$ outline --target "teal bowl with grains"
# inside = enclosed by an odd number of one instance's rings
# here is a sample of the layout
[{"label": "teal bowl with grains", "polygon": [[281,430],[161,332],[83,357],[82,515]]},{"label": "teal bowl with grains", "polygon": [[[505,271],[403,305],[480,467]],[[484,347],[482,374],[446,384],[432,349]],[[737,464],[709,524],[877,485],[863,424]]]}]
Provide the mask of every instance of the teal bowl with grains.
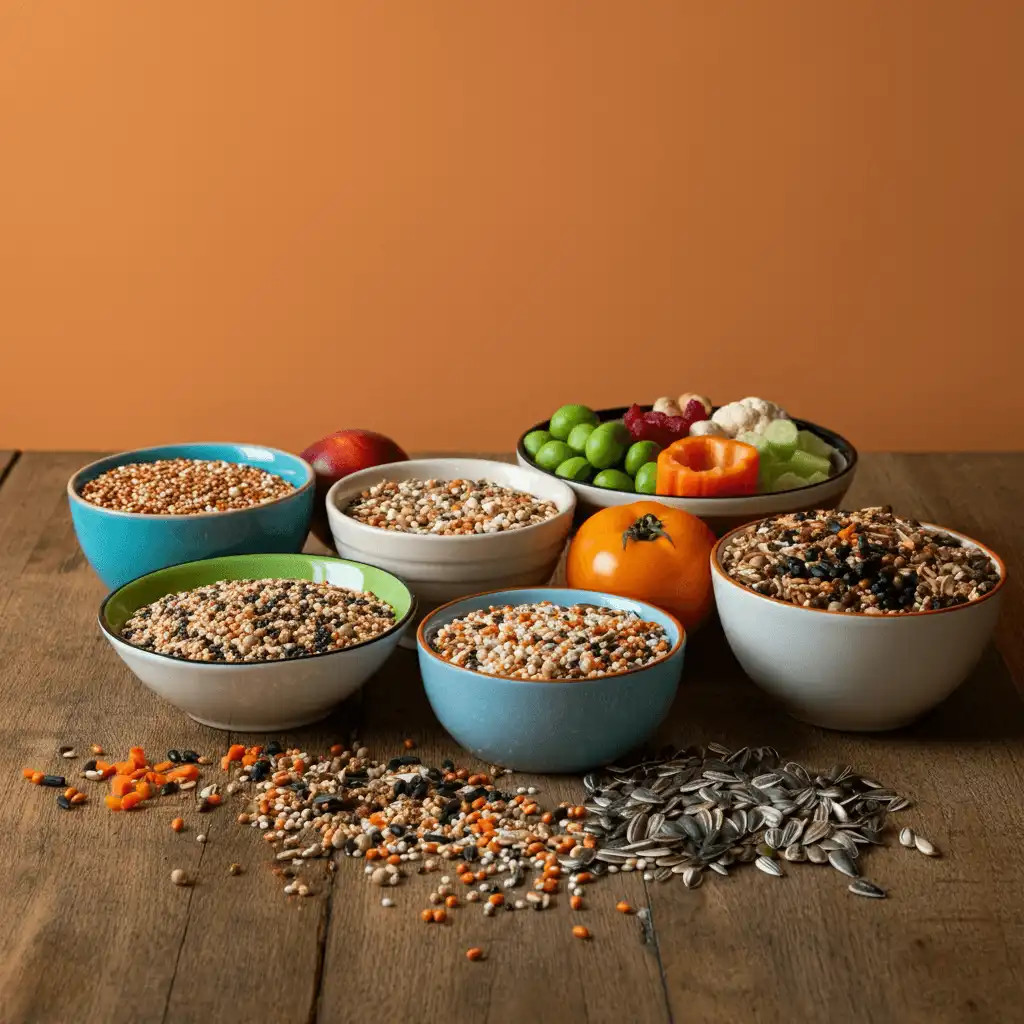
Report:
[{"label": "teal bowl with grains", "polygon": [[[488,763],[535,773],[577,773],[608,764],[645,742],[668,713],[677,692],[683,666],[686,636],[683,627],[673,616],[649,604],[609,594],[566,588],[543,587],[505,590],[460,599],[438,608],[423,620],[417,633],[419,664],[428,700],[441,724],[463,748]],[[492,674],[460,666],[442,658],[434,646],[439,628],[472,612],[505,605],[533,604],[546,601],[558,606],[587,605],[637,613],[641,620],[661,627],[669,648],[662,658],[644,666],[596,677],[536,681]]]},{"label": "teal bowl with grains", "polygon": [[[67,483],[67,494],[77,539],[86,559],[106,586],[112,590],[139,576],[174,564],[226,555],[300,552],[305,542],[313,509],[315,477],[312,468],[301,457],[261,445],[213,442],[201,442],[136,449],[103,458],[80,469]],[[277,489],[285,493],[249,507],[182,514],[150,513],[106,508],[81,496],[86,485],[117,467],[175,459],[222,461],[265,471],[289,485]]]}]

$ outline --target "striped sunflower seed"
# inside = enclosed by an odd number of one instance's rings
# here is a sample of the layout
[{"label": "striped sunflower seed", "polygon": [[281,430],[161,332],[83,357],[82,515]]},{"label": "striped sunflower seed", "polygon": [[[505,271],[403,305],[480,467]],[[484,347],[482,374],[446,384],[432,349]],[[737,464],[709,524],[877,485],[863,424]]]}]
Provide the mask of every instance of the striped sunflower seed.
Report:
[{"label": "striped sunflower seed", "polygon": [[872,898],[885,898],[887,894],[884,890],[868,881],[864,879],[859,878],[848,885],[848,890],[856,895]]},{"label": "striped sunflower seed", "polygon": [[756,867],[764,873],[780,878],[783,874],[783,870],[777,861],[771,858],[764,856],[758,856],[754,863]]}]

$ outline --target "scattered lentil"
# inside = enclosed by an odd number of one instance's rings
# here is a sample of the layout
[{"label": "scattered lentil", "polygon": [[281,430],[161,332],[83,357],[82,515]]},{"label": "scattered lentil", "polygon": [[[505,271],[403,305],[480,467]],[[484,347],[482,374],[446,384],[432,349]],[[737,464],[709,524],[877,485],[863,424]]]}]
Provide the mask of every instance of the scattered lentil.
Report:
[{"label": "scattered lentil", "polygon": [[559,514],[554,502],[485,480],[476,481],[459,479],[448,481],[411,479],[398,481],[383,481],[363,492],[344,509],[344,514],[364,524],[391,531],[447,536],[492,533],[523,528],[541,523]]},{"label": "scattered lentil", "polygon": [[170,877],[173,884],[180,886],[184,886],[188,884],[188,879],[185,871],[179,868],[176,868],[171,871]]},{"label": "scattered lentil", "polygon": [[179,458],[126,464],[112,468],[83,485],[79,493],[84,500],[103,508],[123,512],[153,515],[187,515],[245,509],[287,496],[295,492],[294,486],[281,477],[254,466],[223,461]]},{"label": "scattered lentil", "polygon": [[[319,582],[286,579],[224,580],[192,590],[168,595],[137,610],[122,628],[121,637],[142,649],[188,660],[227,662],[271,661],[332,652],[371,640],[395,626],[395,610],[374,595]],[[187,760],[174,749],[167,754],[171,762]]]}]

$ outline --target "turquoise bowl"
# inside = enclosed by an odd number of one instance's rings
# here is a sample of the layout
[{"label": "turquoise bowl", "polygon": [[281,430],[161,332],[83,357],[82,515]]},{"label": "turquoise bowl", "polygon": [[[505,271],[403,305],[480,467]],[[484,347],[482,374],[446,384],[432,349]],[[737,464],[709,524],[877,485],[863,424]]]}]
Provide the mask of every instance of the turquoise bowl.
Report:
[{"label": "turquoise bowl", "polygon": [[[415,600],[405,582],[389,572],[354,561],[316,555],[279,553],[222,557],[171,566],[136,579],[110,593],[100,607],[99,626],[118,655],[143,684],[199,722],[217,729],[247,732],[278,732],[315,722],[329,714],[336,705],[360,688],[390,657],[415,614]],[[121,628],[137,609],[162,597],[222,580],[267,578],[311,580],[372,593],[392,607],[397,621],[392,629],[369,641],[340,650],[277,661],[224,663],[191,661],[143,649],[121,638]]]},{"label": "turquoise bowl", "polygon": [[[107,457],[82,468],[68,481],[67,490],[76,537],[89,563],[107,587],[114,589],[141,575],[178,563],[226,555],[301,551],[307,537],[314,501],[314,474],[310,466],[298,456],[264,446],[213,442],[169,445],[140,449]],[[233,462],[255,466],[282,477],[296,487],[295,493],[248,509],[190,515],[154,515],[111,511],[85,501],[80,495],[81,487],[102,473],[120,465],[181,457]]]},{"label": "turquoise bowl", "polygon": [[[428,700],[441,724],[461,746],[488,763],[536,773],[577,773],[607,764],[643,743],[664,719],[675,697],[683,667],[685,632],[674,616],[645,603],[600,592],[547,587],[504,590],[467,597],[441,606],[423,620],[417,633],[419,664]],[[631,611],[664,627],[673,646],[666,658],[650,666],[592,680],[557,682],[532,682],[484,674],[449,664],[432,651],[430,641],[440,626],[471,611],[498,605],[542,602],[566,605],[585,603]]]}]

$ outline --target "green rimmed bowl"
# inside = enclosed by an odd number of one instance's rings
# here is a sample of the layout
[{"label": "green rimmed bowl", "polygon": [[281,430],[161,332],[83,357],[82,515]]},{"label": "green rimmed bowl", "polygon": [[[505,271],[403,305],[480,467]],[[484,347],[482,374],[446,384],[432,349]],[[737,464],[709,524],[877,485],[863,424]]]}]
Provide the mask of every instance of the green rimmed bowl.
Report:
[{"label": "green rimmed bowl", "polygon": [[[326,716],[336,705],[360,688],[383,664],[392,653],[415,614],[415,599],[402,579],[380,568],[349,560],[306,554],[262,554],[229,556],[174,565],[140,577],[111,592],[103,602],[98,615],[101,630],[119,656],[143,684],[200,723],[223,730],[277,732],[308,724]],[[395,609],[396,623],[389,631],[367,642],[338,651],[278,661],[227,664],[186,660],[145,650],[121,638],[120,632],[128,618],[139,608],[164,596],[224,580],[259,579],[305,579],[372,593]]]}]

